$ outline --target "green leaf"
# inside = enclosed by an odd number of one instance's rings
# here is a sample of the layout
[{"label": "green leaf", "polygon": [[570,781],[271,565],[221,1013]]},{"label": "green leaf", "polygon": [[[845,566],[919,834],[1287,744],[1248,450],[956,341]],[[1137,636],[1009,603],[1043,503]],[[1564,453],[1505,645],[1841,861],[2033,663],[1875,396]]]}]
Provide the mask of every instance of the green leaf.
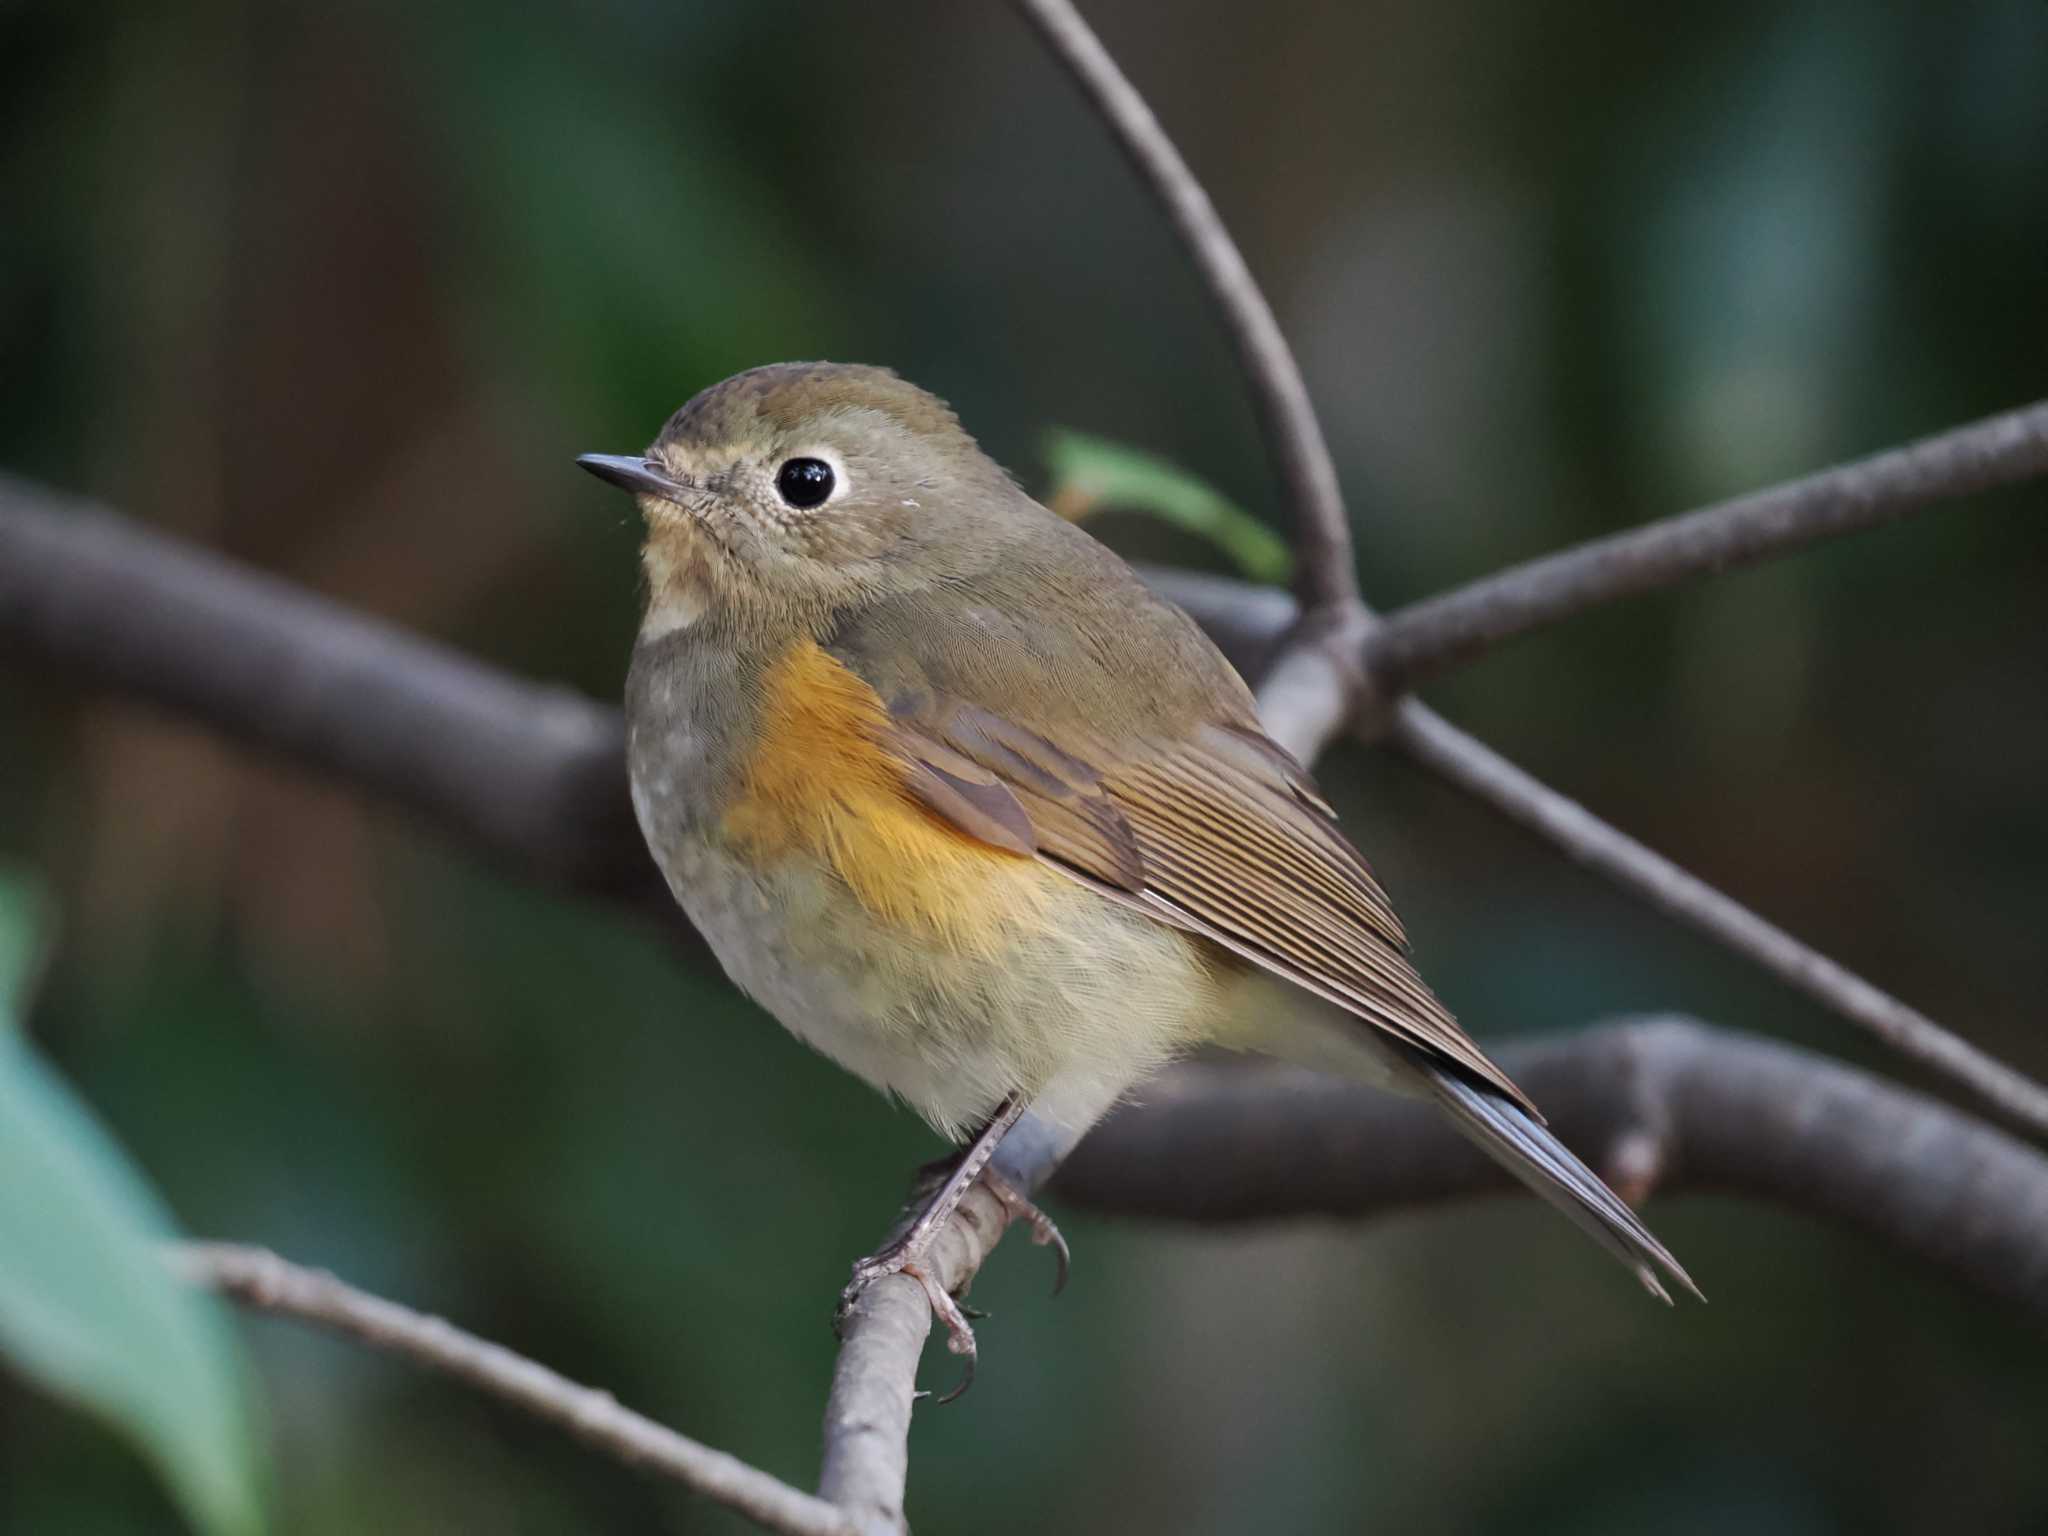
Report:
[{"label": "green leaf", "polygon": [[216,1299],[174,1279],[162,1256],[173,1231],[168,1214],[113,1140],[52,1070],[37,1058],[19,1029],[0,1028],[0,1356],[27,1379],[103,1418],[151,1460],[192,1525],[207,1536],[254,1536],[264,1526],[246,1366],[224,1309]]},{"label": "green leaf", "polygon": [[1292,571],[1292,552],[1278,535],[1195,476],[1162,459],[1121,444],[1061,429],[1048,434],[1046,456],[1054,484],[1049,503],[1064,516],[1077,521],[1100,508],[1117,507],[1148,513],[1214,543],[1248,579],[1270,584],[1285,583]]},{"label": "green leaf", "polygon": [[45,890],[39,882],[25,873],[0,865],[0,1029],[13,1028],[27,1012],[48,952],[53,919]]}]

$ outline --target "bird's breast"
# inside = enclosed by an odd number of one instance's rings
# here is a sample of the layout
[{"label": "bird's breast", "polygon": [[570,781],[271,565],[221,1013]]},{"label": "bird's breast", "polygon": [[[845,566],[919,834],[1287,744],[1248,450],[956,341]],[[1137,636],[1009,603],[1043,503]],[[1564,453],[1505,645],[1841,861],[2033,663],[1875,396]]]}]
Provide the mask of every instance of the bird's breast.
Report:
[{"label": "bird's breast", "polygon": [[733,775],[734,791],[719,818],[717,831],[733,854],[756,865],[795,859],[823,866],[877,920],[955,949],[995,949],[1020,928],[1042,920],[1061,878],[1036,860],[978,842],[930,813],[906,789],[904,764],[891,749],[887,709],[870,685],[808,639],[790,648],[762,674],[751,742]]}]

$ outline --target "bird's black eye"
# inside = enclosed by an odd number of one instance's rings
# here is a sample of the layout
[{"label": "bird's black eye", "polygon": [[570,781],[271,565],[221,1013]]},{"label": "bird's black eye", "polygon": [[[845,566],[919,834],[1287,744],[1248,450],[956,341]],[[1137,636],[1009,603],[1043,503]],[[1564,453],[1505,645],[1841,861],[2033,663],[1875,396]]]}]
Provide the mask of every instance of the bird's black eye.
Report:
[{"label": "bird's black eye", "polygon": [[779,469],[776,482],[779,493],[783,500],[794,507],[805,509],[816,507],[829,498],[835,486],[835,474],[830,464],[815,458],[794,458],[784,462]]}]

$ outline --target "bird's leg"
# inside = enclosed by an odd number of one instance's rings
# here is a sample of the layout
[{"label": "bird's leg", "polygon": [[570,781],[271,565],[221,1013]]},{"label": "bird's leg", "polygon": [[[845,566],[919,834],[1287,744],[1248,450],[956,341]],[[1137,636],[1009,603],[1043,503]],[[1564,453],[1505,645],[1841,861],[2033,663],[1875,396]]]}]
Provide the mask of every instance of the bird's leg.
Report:
[{"label": "bird's leg", "polygon": [[[960,1385],[940,1401],[951,1401],[972,1382],[976,1348],[973,1330],[957,1301],[945,1290],[928,1264],[929,1250],[968,1191],[978,1181],[988,1182],[987,1166],[1002,1138],[1026,1109],[1020,1096],[1006,1099],[988,1123],[972,1141],[912,1221],[874,1253],[854,1263],[852,1277],[842,1293],[837,1316],[842,1324],[863,1292],[876,1281],[899,1272],[919,1282],[935,1315],[947,1328],[949,1349],[967,1360],[967,1373]],[[1007,1184],[990,1183],[991,1192],[1011,1210],[1015,1193]]]}]

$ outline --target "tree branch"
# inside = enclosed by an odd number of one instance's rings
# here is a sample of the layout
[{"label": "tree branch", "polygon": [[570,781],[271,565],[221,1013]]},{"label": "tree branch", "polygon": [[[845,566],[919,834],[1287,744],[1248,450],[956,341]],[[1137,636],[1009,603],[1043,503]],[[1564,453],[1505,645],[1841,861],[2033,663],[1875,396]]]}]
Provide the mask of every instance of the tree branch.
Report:
[{"label": "tree branch", "polygon": [[1772,488],[1568,548],[1388,614],[1364,641],[1365,663],[1383,690],[1410,690],[1521,634],[1612,601],[1792,552],[1823,539],[1883,524],[1942,501],[2048,475],[2048,400],[1994,416]]},{"label": "tree branch", "polygon": [[[1016,0],[1107,123],[1181,235],[1232,335],[1260,406],[1261,425],[1298,509],[1297,547],[1311,602],[1259,692],[1260,717],[1273,737],[1307,763],[1349,721],[1371,739],[1390,729],[1409,754],[1660,906],[1731,945],[1923,1063],[1943,1071],[2036,1132],[2048,1132],[2048,1091],[1834,964],[1544,787],[1506,759],[1386,685],[1467,659],[1502,638],[1601,601],[1790,549],[1898,515],[1937,496],[1984,488],[2048,471],[2048,404],[2023,410],[1747,498],[1568,551],[1409,611],[1406,631],[1392,631],[1357,595],[1341,494],[1312,403],[1278,323],[1210,202],[1151,111],[1068,0]],[[1343,571],[1323,569],[1342,556]]]},{"label": "tree branch", "polygon": [[1893,1049],[1963,1087],[2011,1121],[2039,1132],[2048,1131],[2048,1090],[1802,942],[1538,780],[1417,701],[1406,700],[1398,711],[1391,741],[1409,757],[1662,912],[1746,958],[1823,1007],[1867,1030]]},{"label": "tree branch", "polygon": [[[1652,1193],[1713,1192],[1763,1200],[1852,1229],[1997,1298],[2048,1319],[2048,1155],[1942,1104],[1802,1050],[1682,1019],[1659,1016],[1604,1025],[1561,1038],[1511,1043],[1498,1056],[1545,1106],[1558,1133],[1637,1201]],[[256,1248],[190,1244],[175,1255],[180,1272],[252,1308],[314,1323],[441,1372],[567,1429],[620,1462],[647,1467],[779,1531],[803,1533],[901,1532],[915,1371],[931,1320],[919,1286],[901,1275],[871,1286],[860,1301],[834,1374],[819,1499],[651,1422],[507,1350]],[[1351,1219],[1515,1188],[1506,1175],[1423,1105],[1292,1068],[1194,1064],[1175,1069],[1093,1131],[1059,1173],[1055,1189],[1066,1201],[1121,1215],[1215,1224],[1319,1216]],[[963,1287],[1003,1234],[1008,1217],[999,1203],[977,1188],[935,1256],[942,1283]]]},{"label": "tree branch", "polygon": [[0,474],[0,636],[40,660],[198,721],[334,779],[395,801],[546,880],[603,895],[653,897],[667,913],[674,910],[640,838],[628,803],[620,713],[565,689],[536,685],[252,569],[179,543],[94,504]]},{"label": "tree branch", "polygon": [[[1623,1021],[1555,1039],[1507,1044],[1497,1058],[1546,1110],[1557,1133],[1636,1201],[1647,1193],[1716,1192],[1762,1199],[1857,1231],[2048,1319],[2048,1155],[1943,1104],[1816,1055],[1755,1037],[1669,1017]],[[1212,1224],[1311,1215],[1351,1218],[1514,1187],[1508,1177],[1426,1106],[1299,1070],[1198,1064],[1176,1069],[1146,1090],[1143,1105],[1119,1110],[1081,1143],[1054,1182],[1063,1198],[1096,1210]]]},{"label": "tree branch", "polygon": [[[2037,1134],[2048,1133],[2048,1090],[1817,951],[1553,789],[1413,698],[1394,703],[1384,721],[1392,743],[1412,760],[1633,895],[1765,970],[1818,1004],[1873,1034],[1884,1043],[1961,1086],[2015,1124]],[[1185,584],[1172,572],[1146,571],[1147,580],[1184,607],[1230,651],[1257,655],[1285,630],[1286,618],[1267,602],[1240,606],[1215,578]],[[1373,722],[1361,722],[1360,735],[1377,740]]]},{"label": "tree branch", "polygon": [[1295,540],[1304,604],[1310,610],[1342,611],[1358,603],[1350,529],[1337,473],[1298,366],[1266,298],[1208,196],[1149,107],[1069,0],[1014,0],[1017,8],[1079,85],[1169,219],[1217,305],[1240,362],[1275,469],[1295,518]]},{"label": "tree branch", "polygon": [[767,1529],[793,1536],[874,1536],[876,1528],[823,1499],[808,1495],[733,1457],[689,1439],[621,1406],[610,1394],[574,1383],[538,1364],[450,1324],[351,1287],[329,1274],[296,1266],[263,1249],[225,1244],[186,1244],[171,1250],[172,1265],[182,1276],[250,1308],[308,1322],[451,1377],[562,1429],[618,1461],[647,1469],[745,1515]]},{"label": "tree branch", "polygon": [[[898,1531],[907,1531],[904,1507],[908,1473],[908,1443],[917,1369],[931,1325],[931,1310],[920,1285],[900,1273],[875,1283],[862,1292],[845,1324],[826,1411],[820,1495],[865,1521]],[[1008,1226],[1008,1212],[984,1186],[973,1186],[939,1236],[927,1260],[940,1284],[952,1294],[963,1295]],[[904,1215],[914,1217],[920,1202],[913,1200]]]},{"label": "tree branch", "polygon": [[[1355,587],[1348,519],[1332,461],[1297,364],[1258,285],[1209,200],[1151,111],[1068,0],[1017,0],[1018,6],[1081,85],[1169,216],[1223,315],[1255,397],[1264,434],[1296,512],[1296,549],[1307,608],[1259,693],[1260,717],[1275,739],[1309,764],[1342,726],[1371,708],[1373,732],[1385,725],[1388,694],[1366,671],[1365,653],[1378,624]],[[1922,1057],[1965,1072],[1965,1081],[1999,1090],[2001,1105],[2039,1110],[2034,1123],[2048,1129],[2048,1094],[1916,1015],[1888,1017],[1891,1038],[1909,1041]],[[876,1409],[892,1413],[906,1389],[929,1319],[922,1306],[906,1295],[898,1303],[888,1387]],[[908,1454],[896,1455],[896,1439],[876,1435],[848,1458],[867,1467],[861,1481],[878,1489],[877,1510],[898,1510]],[[833,1400],[857,1392],[878,1351],[884,1324],[858,1315],[847,1338]],[[1451,728],[1414,700],[1404,700],[1393,713],[1397,739],[1442,747]],[[1798,974],[1813,978],[1818,960],[1838,993],[1851,976],[1758,921],[1745,939],[1777,938],[1776,959],[1794,949],[1807,961]],[[1491,768],[1490,783],[1528,778],[1473,740],[1456,755],[1466,771]],[[1661,1161],[1638,1135],[1624,1171],[1638,1175]],[[979,1259],[972,1256],[948,1287],[970,1283]],[[1859,1004],[1891,1001],[1865,985]],[[1720,918],[1742,910],[1721,897]],[[1618,866],[1639,874],[1645,864],[1638,858]],[[907,1437],[907,1404],[899,1428]]]}]

